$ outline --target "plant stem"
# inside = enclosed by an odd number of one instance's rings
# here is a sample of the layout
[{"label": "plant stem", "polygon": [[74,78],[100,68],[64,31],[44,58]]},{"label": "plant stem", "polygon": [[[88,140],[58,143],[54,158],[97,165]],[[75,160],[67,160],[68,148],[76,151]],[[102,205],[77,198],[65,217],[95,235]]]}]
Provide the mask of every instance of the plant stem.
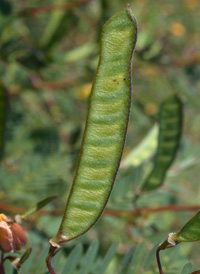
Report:
[{"label": "plant stem", "polygon": [[26,14],[31,15],[35,15],[41,13],[49,12],[53,12],[57,10],[67,10],[75,8],[81,5],[85,5],[91,0],[81,0],[81,1],[69,3],[61,5],[49,6],[44,6],[23,10],[18,14],[21,15]]},{"label": "plant stem", "polygon": [[145,215],[148,213],[160,212],[167,211],[189,211],[198,210],[200,209],[200,205],[189,206],[187,205],[169,205],[160,207],[152,208],[143,208],[131,210],[118,210],[106,209],[104,213],[104,215],[109,215],[122,217],[125,215]]},{"label": "plant stem", "polygon": [[192,274],[199,274],[200,272],[200,270],[198,270],[191,273]]},{"label": "plant stem", "polygon": [[160,274],[164,274],[164,272],[163,272],[161,263],[159,254],[161,250],[164,250],[169,244],[167,240],[164,241],[164,242],[159,245],[156,251],[156,255],[157,263],[159,271]]},{"label": "plant stem", "polygon": [[[128,215],[145,215],[149,213],[154,213],[168,211],[193,211],[200,210],[200,205],[168,205],[166,206],[159,207],[153,208],[139,208],[132,210],[117,210],[107,209],[104,211],[104,215],[108,215],[122,217]],[[22,208],[16,207],[3,202],[0,202],[0,210],[15,214],[22,214],[26,211]],[[46,210],[41,210],[36,213],[39,215],[56,215],[54,216],[62,215],[63,211],[64,210],[54,210],[50,211]]]},{"label": "plant stem", "polygon": [[4,265],[3,267],[4,259],[4,254],[2,251],[1,256],[0,269],[0,273],[3,274],[5,274]]},{"label": "plant stem", "polygon": [[51,244],[48,255],[46,259],[46,263],[49,271],[51,274],[56,274],[56,273],[53,268],[51,264],[51,261],[53,257],[55,254],[56,247],[53,247]]}]

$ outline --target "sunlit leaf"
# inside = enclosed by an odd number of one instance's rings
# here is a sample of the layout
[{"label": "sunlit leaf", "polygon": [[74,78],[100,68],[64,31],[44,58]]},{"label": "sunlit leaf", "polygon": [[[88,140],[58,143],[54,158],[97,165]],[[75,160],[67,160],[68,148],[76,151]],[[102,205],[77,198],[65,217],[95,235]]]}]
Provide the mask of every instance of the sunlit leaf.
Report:
[{"label": "sunlit leaf", "polygon": [[154,155],[156,151],[158,134],[158,126],[156,123],[148,133],[145,138],[141,141],[137,147],[132,150],[122,162],[121,165],[121,167],[125,167],[134,166],[136,167],[140,165]]},{"label": "sunlit leaf", "polygon": [[64,57],[64,61],[68,63],[71,62],[75,62],[80,60],[80,59],[88,57],[97,47],[97,45],[92,43],[88,42],[70,51],[68,51]]}]

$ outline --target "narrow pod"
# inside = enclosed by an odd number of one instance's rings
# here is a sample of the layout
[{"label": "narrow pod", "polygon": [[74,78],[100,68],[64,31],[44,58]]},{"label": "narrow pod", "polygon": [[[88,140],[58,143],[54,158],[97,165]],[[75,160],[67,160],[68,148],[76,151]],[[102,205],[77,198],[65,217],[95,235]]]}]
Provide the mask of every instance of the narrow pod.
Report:
[{"label": "narrow pod", "polygon": [[131,100],[132,76],[132,59],[136,43],[137,35],[137,23],[128,4],[127,9],[113,17],[105,24],[101,35],[100,48],[100,58],[91,93],[88,112],[85,129],[79,160],[74,179],[67,203],[63,218],[58,232],[56,236],[50,240],[52,246],[57,247],[62,243],[75,238],[89,230],[100,217],[108,201],[119,166],[124,146],[128,123]]}]

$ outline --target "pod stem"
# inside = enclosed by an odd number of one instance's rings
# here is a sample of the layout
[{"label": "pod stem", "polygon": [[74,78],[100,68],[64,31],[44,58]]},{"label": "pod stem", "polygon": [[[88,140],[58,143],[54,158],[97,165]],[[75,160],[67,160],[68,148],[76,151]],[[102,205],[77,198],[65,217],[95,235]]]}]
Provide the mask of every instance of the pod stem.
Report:
[{"label": "pod stem", "polygon": [[52,274],[56,274],[56,273],[53,268],[51,264],[51,261],[55,254],[55,250],[58,248],[51,245],[49,249],[49,252],[47,257],[46,260],[47,267],[50,273]]},{"label": "pod stem", "polygon": [[161,263],[159,254],[161,250],[164,250],[169,244],[169,243],[167,240],[165,241],[159,245],[156,251],[156,255],[157,263],[159,271],[160,274],[164,274],[164,272],[163,272]]}]

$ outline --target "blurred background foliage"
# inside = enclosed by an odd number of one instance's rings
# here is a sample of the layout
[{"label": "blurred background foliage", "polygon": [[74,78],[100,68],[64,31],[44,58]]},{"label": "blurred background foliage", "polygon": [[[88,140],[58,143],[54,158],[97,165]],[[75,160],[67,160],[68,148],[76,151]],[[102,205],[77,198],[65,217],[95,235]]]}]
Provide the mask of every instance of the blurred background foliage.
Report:
[{"label": "blurred background foliage", "polygon": [[[5,151],[0,168],[0,187],[1,211],[11,216],[24,211],[39,201],[51,195],[58,195],[57,199],[45,208],[52,213],[35,214],[25,224],[29,241],[27,245],[32,247],[33,251],[29,259],[24,265],[24,273],[45,273],[45,258],[47,254],[48,239],[56,233],[61,219],[59,213],[63,210],[73,178],[82,137],[91,87],[98,61],[100,32],[105,21],[113,15],[125,8],[126,0],[79,0],[75,1],[59,0],[28,0],[0,0],[0,80],[7,88],[9,96],[9,108],[6,129]],[[158,120],[158,111],[163,100],[170,94],[178,93],[184,102],[184,126],[181,144],[176,160],[169,171],[164,184],[161,188],[145,193],[135,200],[135,193],[142,179],[149,157],[143,150],[143,160],[133,165],[121,167],[107,208],[117,210],[122,209],[127,210],[146,207],[150,208],[171,205],[192,205],[199,204],[200,196],[199,176],[200,152],[199,136],[200,126],[200,42],[199,22],[200,12],[200,4],[198,0],[130,0],[131,7],[138,21],[139,31],[138,41],[134,58],[133,73],[133,98],[127,140],[123,160],[138,145]],[[165,238],[168,233],[179,229],[195,213],[187,211],[167,211],[134,216],[128,215],[118,217],[106,213],[89,232],[77,239],[70,242],[57,258],[57,273],[150,273],[158,273],[154,254],[156,245]],[[169,251],[164,251],[162,255],[164,273],[180,273],[185,263],[191,260],[196,268],[200,268],[199,257],[200,248],[198,243],[185,243]],[[84,263],[90,245],[93,257],[84,270]],[[127,255],[125,261],[130,263],[123,268],[123,257]],[[111,252],[106,261],[104,257],[110,248]],[[67,259],[70,252],[75,246],[73,254]],[[7,264],[7,274],[11,270]]]}]

